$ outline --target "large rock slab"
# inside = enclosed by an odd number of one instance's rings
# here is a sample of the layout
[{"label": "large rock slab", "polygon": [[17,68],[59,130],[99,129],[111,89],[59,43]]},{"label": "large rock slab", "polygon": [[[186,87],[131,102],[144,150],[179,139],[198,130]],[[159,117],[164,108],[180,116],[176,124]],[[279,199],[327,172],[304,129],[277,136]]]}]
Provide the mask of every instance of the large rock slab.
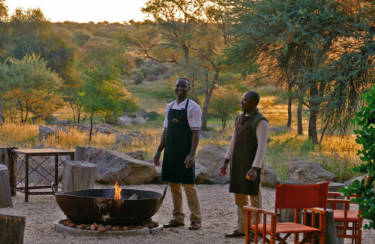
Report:
[{"label": "large rock slab", "polygon": [[334,181],[335,179],[336,178],[334,174],[324,169],[320,163],[309,162],[303,161],[296,161],[298,162],[294,162],[290,163],[288,170],[288,180],[295,181],[300,181],[306,183],[317,183],[323,181]]},{"label": "large rock slab", "polygon": [[117,181],[121,184],[129,185],[134,184],[143,184],[152,183],[157,173],[155,168],[152,164],[139,160],[133,158],[123,153],[94,147],[76,147],[75,160],[80,161],[86,161],[97,164],[97,182],[105,184],[113,184]]},{"label": "large rock slab", "polygon": [[265,187],[269,187],[273,188],[278,184],[280,184],[280,179],[275,170],[272,166],[266,165],[265,164],[263,175],[261,181],[261,185]]},{"label": "large rock slab", "polygon": [[228,173],[225,177],[220,175],[220,169],[224,162],[225,152],[226,154],[226,149],[222,147],[215,145],[206,145],[197,153],[196,158],[196,177],[198,182],[207,183],[221,184],[225,184],[229,183],[229,166],[228,169]]}]

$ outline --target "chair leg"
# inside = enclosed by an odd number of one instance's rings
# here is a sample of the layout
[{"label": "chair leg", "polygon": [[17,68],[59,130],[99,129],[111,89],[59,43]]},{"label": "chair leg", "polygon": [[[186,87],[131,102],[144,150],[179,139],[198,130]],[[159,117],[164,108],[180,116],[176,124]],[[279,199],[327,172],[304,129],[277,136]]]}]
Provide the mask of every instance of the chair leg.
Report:
[{"label": "chair leg", "polygon": [[298,233],[295,233],[294,238],[294,244],[298,244],[298,240],[299,236]]}]

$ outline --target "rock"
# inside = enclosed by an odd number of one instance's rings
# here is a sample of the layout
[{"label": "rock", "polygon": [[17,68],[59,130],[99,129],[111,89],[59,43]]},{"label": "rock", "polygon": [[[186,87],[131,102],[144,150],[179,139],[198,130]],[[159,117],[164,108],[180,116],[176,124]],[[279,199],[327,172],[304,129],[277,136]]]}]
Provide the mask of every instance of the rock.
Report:
[{"label": "rock", "polygon": [[122,116],[118,118],[119,122],[119,124],[124,126],[128,126],[132,125],[132,119],[125,114],[125,115]]},{"label": "rock", "polygon": [[366,175],[362,175],[364,176],[358,176],[354,178],[344,182],[344,185],[347,186],[351,184],[355,181],[357,180],[362,181],[360,180],[366,179],[364,178],[368,176]]},{"label": "rock", "polygon": [[13,207],[13,203],[12,203],[10,187],[9,180],[9,175],[7,166],[3,164],[0,164],[0,208],[11,207]]},{"label": "rock", "polygon": [[294,180],[288,179],[283,181],[280,183],[287,184],[293,184],[302,185],[307,183],[298,180]]},{"label": "rock", "polygon": [[266,187],[270,187],[273,188],[278,184],[281,182],[279,177],[276,172],[274,168],[268,165],[265,165],[264,168],[263,176],[261,180],[262,184],[262,186]]},{"label": "rock", "polygon": [[142,117],[137,114],[135,119],[132,120],[133,123],[138,124],[145,124],[147,122],[144,117]]},{"label": "rock", "polygon": [[76,147],[75,161],[86,161],[97,164],[97,182],[107,184],[113,184],[117,181],[121,184],[129,185],[134,184],[143,184],[152,183],[157,173],[155,168],[153,165],[143,161],[135,159],[126,154],[114,151],[92,147]]},{"label": "rock", "polygon": [[298,161],[299,162],[294,162],[290,163],[288,170],[288,180],[303,181],[301,182],[308,183],[315,183],[323,181],[332,181],[336,178],[335,175],[328,171],[323,168],[321,164],[317,163]]},{"label": "rock", "polygon": [[146,116],[147,112],[146,110],[142,109],[136,114],[139,116],[144,118]]},{"label": "rock", "polygon": [[205,182],[211,182],[217,184],[224,184],[229,183],[229,173],[224,177],[220,175],[220,169],[224,162],[225,152],[226,154],[226,149],[222,147],[214,145],[206,145],[197,153],[196,158],[196,176],[200,181]]},{"label": "rock", "polygon": [[126,155],[128,155],[136,159],[143,160],[144,160],[145,156],[145,152],[140,150],[132,152],[127,152]]},{"label": "rock", "polygon": [[60,122],[58,118],[54,116],[51,115],[46,118],[45,119],[45,123],[50,125],[51,124],[59,124]]},{"label": "rock", "polygon": [[50,135],[54,134],[54,130],[48,127],[42,126],[40,124],[39,129],[39,139],[43,139],[48,137]]},{"label": "rock", "polygon": [[200,138],[201,139],[208,138],[209,136],[209,132],[205,131],[200,130],[202,131],[199,132]]}]

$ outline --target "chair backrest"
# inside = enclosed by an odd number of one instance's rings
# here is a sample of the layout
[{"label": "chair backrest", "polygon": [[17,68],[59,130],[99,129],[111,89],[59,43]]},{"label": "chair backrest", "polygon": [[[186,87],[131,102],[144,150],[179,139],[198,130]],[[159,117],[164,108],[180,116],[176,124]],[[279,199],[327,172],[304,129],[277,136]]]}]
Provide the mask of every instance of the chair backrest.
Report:
[{"label": "chair backrest", "polygon": [[291,209],[310,208],[317,207],[326,209],[327,202],[328,188],[328,182],[323,182],[325,183],[313,184],[300,185],[288,184],[281,184],[276,186],[275,212],[278,209]]}]

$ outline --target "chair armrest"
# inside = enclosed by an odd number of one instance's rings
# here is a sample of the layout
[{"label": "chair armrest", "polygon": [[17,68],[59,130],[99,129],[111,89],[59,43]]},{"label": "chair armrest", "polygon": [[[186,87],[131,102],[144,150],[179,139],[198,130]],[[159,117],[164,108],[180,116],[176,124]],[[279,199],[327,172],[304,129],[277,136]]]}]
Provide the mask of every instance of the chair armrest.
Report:
[{"label": "chair armrest", "polygon": [[335,197],[333,198],[339,197],[343,197],[344,195],[342,193],[338,192],[328,192],[328,195],[326,196],[331,197]]},{"label": "chair armrest", "polygon": [[345,204],[345,209],[349,209],[350,207],[350,200],[344,199],[327,199],[327,204],[329,203],[331,204],[331,208],[334,210],[338,209],[336,204]]},{"label": "chair armrest", "polygon": [[273,212],[268,211],[263,209],[247,206],[245,206],[242,208],[246,211],[244,212],[249,212],[260,213],[273,216],[275,216],[277,215]]}]

